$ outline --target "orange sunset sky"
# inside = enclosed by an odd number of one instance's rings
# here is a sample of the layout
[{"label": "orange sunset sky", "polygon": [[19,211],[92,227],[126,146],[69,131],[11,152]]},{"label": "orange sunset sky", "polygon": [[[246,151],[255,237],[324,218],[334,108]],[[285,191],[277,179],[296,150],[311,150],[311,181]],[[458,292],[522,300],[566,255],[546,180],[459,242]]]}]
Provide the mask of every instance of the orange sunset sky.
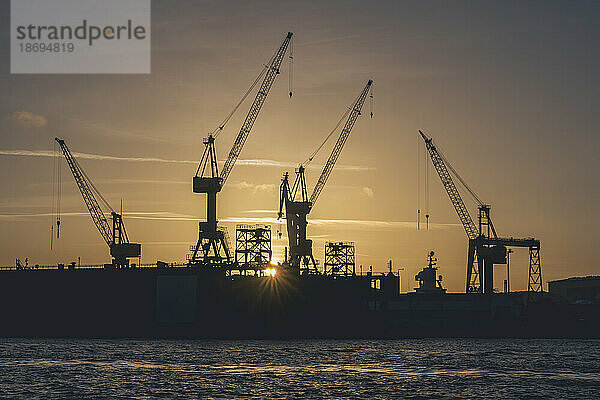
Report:
[{"label": "orange sunset sky", "polygon": [[[361,115],[324,190],[311,213],[308,229],[316,257],[322,262],[325,241],[355,241],[358,264],[385,272],[387,260],[392,259],[396,268],[404,267],[403,290],[415,287],[414,274],[424,266],[427,251],[435,250],[445,285],[451,291],[463,291],[468,240],[436,173],[430,168],[430,230],[416,230],[418,147],[418,128],[431,135],[461,175],[485,202],[490,203],[497,232],[502,236],[535,237],[541,240],[543,282],[568,276],[598,274],[593,245],[596,225],[600,221],[599,202],[600,57],[598,51],[600,6],[597,2],[335,1],[280,2],[152,1],[152,73],[147,75],[10,75],[9,57],[0,57],[0,266],[13,265],[16,257],[44,265],[81,260],[83,265],[109,262],[107,247],[93,225],[63,159],[62,233],[55,249],[50,249],[53,137],[63,137],[73,152],[87,154],[78,160],[115,210],[122,199],[129,239],[142,243],[142,263],[181,262],[197,237],[197,222],[205,216],[205,197],[192,193],[192,179],[203,149],[202,140],[226,116],[289,31],[294,32],[293,98],[289,99],[287,58],[236,165],[219,197],[218,218],[233,233],[237,223],[270,223],[274,233],[285,225],[276,222],[280,176],[307,158],[333,127],[369,78],[374,80],[374,119]],[[219,159],[224,161],[249,107],[246,102],[216,142]],[[517,250],[511,259],[511,289],[527,289],[527,250]],[[0,1],[0,53],[9,54],[9,1]],[[330,141],[306,172],[309,189],[313,188],[334,141]],[[274,259],[282,260],[286,239],[273,239]],[[496,287],[501,289],[505,267],[496,269]],[[476,204],[467,202],[474,218]]]}]

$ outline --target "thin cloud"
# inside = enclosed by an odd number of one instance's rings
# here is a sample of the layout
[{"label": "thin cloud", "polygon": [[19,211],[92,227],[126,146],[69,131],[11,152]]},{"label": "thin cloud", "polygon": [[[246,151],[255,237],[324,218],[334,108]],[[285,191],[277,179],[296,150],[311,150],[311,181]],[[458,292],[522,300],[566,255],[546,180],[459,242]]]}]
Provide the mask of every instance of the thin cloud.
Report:
[{"label": "thin cloud", "polygon": [[14,111],[8,118],[8,119],[15,122],[20,125],[24,127],[31,128],[44,128],[47,124],[47,119],[42,115],[35,114],[29,111]]},{"label": "thin cloud", "polygon": [[181,221],[199,221],[203,219],[201,218],[186,214],[175,213],[171,212],[126,212],[123,218],[130,219],[155,220]]},{"label": "thin cloud", "polygon": [[[389,221],[373,220],[333,219],[311,219],[310,222],[315,225],[329,226],[334,225],[340,225],[361,227],[386,228],[394,229],[401,228],[406,228],[415,229],[415,221]],[[446,229],[446,228],[459,226],[459,224],[453,223],[430,223],[429,226],[433,229]]]},{"label": "thin cloud", "polygon": [[225,223],[240,224],[257,224],[261,225],[268,224],[276,224],[283,223],[283,220],[279,220],[275,217],[228,217],[226,218],[219,218],[219,222]]},{"label": "thin cloud", "polygon": [[[314,226],[331,227],[335,226],[345,228],[355,227],[364,228],[391,229],[415,229],[415,221],[392,221],[370,220],[342,219],[317,219],[309,219],[309,224]],[[168,212],[125,212],[123,218],[130,219],[157,220],[182,221],[199,221],[204,219],[202,218],[187,214]],[[271,224],[275,225],[285,223],[283,219],[279,219],[275,216],[271,217],[229,217],[221,218],[219,221],[223,223],[240,224]],[[30,214],[0,214],[0,219],[5,219],[27,217],[46,217],[54,215],[50,213],[32,213]],[[446,229],[462,226],[457,223],[429,223],[430,229]],[[88,216],[87,212],[71,212],[69,213],[62,213],[63,216]],[[252,210],[262,212],[268,212],[268,210]]]},{"label": "thin cloud", "polygon": [[[277,167],[286,168],[297,168],[299,164],[298,163],[278,161],[274,160],[264,159],[248,159],[244,160],[237,160],[236,165],[257,166]],[[356,171],[368,171],[375,170],[376,168],[368,166],[346,165],[336,165],[335,170]],[[312,164],[306,167],[308,169],[321,169],[325,166],[321,164]]]},{"label": "thin cloud", "polygon": [[[14,213],[0,214],[0,219],[6,220],[26,218],[30,218],[49,217],[55,216],[55,214],[45,212],[47,213]],[[89,215],[88,213],[80,212],[66,212],[61,214],[61,216],[80,216]]]},{"label": "thin cloud", "polygon": [[[191,215],[168,212],[124,212],[124,219],[162,220],[185,221],[198,221],[202,219]],[[16,213],[0,214],[0,219],[8,220],[22,218],[31,218],[50,217],[56,214],[45,212],[43,213]],[[62,217],[72,216],[80,217],[82,216],[89,217],[89,213],[85,212],[61,212]],[[110,215],[105,213],[108,219]]]},{"label": "thin cloud", "polygon": [[[406,228],[415,229],[415,221],[392,221],[370,220],[338,219],[309,219],[309,224],[312,225],[327,227],[336,226],[347,228],[353,226],[363,228],[392,229],[404,229]],[[221,222],[228,223],[268,224],[278,224],[283,222],[275,217],[230,217],[220,219]],[[460,224],[452,223],[430,223],[430,229],[446,229],[460,226]],[[264,210],[256,210],[255,211],[261,212]]]},{"label": "thin cloud", "polygon": [[[121,157],[106,155],[91,154],[89,153],[71,152],[75,157],[81,159],[103,160],[116,161],[141,162],[174,163],[181,164],[197,164],[197,161],[178,160],[166,159],[151,157]],[[36,157],[51,157],[55,156],[54,151],[44,150],[38,150],[34,151],[26,150],[0,150],[0,155]]]},{"label": "thin cloud", "polygon": [[[197,160],[182,160],[166,159],[154,157],[121,157],[88,153],[72,152],[74,156],[80,159],[133,162],[149,162],[175,164],[187,164],[196,165],[200,162]],[[267,159],[241,159],[236,162],[236,165],[290,168],[294,168],[298,166],[296,163],[278,161]],[[0,150],[0,155],[34,157],[52,157],[55,155],[53,151],[47,150]],[[375,170],[375,167],[363,166],[340,165],[335,167],[338,170],[353,171],[366,171]],[[322,165],[312,165],[307,168],[318,169],[323,167]],[[225,161],[219,161],[221,165]]]},{"label": "thin cloud", "polygon": [[95,180],[96,183],[105,183],[128,184],[157,184],[178,185],[190,185],[192,181],[182,181],[184,180],[179,181],[175,180],[145,179],[135,179],[112,178],[108,179],[103,179]]},{"label": "thin cloud", "polygon": [[227,186],[245,190],[250,190],[254,193],[261,192],[272,192],[276,191],[277,187],[275,184],[257,184],[245,181],[239,182],[231,183]]}]

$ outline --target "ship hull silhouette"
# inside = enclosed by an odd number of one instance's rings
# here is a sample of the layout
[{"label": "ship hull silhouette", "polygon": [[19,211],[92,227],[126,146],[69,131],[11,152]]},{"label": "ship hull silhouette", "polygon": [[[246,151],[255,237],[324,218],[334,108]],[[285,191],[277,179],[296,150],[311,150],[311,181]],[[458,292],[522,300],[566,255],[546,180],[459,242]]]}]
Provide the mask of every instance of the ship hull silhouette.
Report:
[{"label": "ship hull silhouette", "polygon": [[392,274],[334,277],[302,275],[281,268],[275,277],[229,276],[217,269],[185,268],[140,268],[124,270],[93,268],[78,268],[70,270],[50,270],[0,271],[0,296],[3,306],[0,336],[45,337],[180,337],[203,338],[380,338],[427,337],[600,337],[599,305],[573,305],[556,302],[546,294],[537,294],[533,299],[526,292],[488,295],[452,293],[419,293],[399,294],[399,276]]}]

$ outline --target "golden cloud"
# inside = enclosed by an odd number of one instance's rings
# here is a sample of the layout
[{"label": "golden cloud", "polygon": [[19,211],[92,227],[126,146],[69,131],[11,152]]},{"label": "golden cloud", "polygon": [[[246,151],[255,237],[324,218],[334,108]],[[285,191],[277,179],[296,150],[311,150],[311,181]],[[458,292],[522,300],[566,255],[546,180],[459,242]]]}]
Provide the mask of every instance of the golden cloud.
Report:
[{"label": "golden cloud", "polygon": [[47,126],[47,119],[42,115],[38,115],[28,111],[15,111],[10,115],[9,119],[17,123],[22,126],[29,128],[41,128]]}]

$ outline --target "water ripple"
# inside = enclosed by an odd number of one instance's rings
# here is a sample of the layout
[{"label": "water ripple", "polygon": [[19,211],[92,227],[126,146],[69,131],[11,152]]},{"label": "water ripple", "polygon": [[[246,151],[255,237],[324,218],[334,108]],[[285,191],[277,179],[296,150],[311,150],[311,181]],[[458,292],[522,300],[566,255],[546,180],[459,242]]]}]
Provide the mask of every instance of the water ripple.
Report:
[{"label": "water ripple", "polygon": [[134,340],[0,339],[0,398],[165,398],[182,397],[205,398],[362,398],[366,399],[401,398],[417,399],[436,398],[600,398],[600,341],[588,340],[476,340],[470,339],[382,340],[228,341],[162,340]]}]

